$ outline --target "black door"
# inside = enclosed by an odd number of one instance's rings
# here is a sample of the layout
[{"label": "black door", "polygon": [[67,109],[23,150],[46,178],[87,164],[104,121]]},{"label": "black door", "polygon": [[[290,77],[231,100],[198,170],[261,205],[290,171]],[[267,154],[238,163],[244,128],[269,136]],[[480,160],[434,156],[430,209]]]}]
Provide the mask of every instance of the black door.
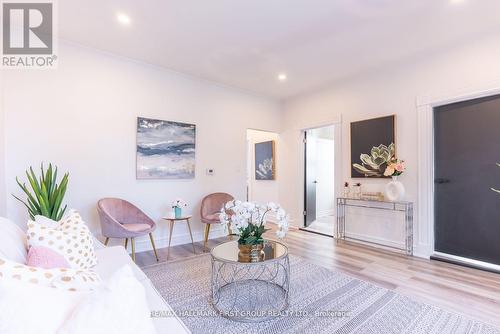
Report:
[{"label": "black door", "polygon": [[316,143],[313,136],[310,140],[307,139],[307,130],[304,134],[305,152],[305,218],[305,227],[309,226],[313,222],[316,220],[316,186],[317,182],[316,177]]},{"label": "black door", "polygon": [[496,164],[500,159],[500,95],[437,107],[434,111],[435,178],[435,251],[500,265],[500,194],[490,190],[494,187],[500,188],[500,168]]}]

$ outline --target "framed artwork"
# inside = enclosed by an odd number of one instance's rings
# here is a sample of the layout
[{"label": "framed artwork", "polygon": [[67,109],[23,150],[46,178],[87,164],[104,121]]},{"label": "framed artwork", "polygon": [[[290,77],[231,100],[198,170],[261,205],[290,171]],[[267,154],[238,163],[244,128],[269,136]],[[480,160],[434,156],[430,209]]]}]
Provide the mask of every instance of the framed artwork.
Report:
[{"label": "framed artwork", "polygon": [[275,141],[266,141],[268,142],[255,143],[255,180],[275,180]]},{"label": "framed artwork", "polygon": [[151,119],[139,117],[137,120],[137,130],[136,173],[137,179],[191,179],[195,177],[195,151],[196,125],[162,120]]},{"label": "framed artwork", "polygon": [[395,115],[360,121],[351,123],[350,129],[351,151],[351,178],[365,177],[376,178],[386,178],[383,174],[388,162],[395,154]]}]

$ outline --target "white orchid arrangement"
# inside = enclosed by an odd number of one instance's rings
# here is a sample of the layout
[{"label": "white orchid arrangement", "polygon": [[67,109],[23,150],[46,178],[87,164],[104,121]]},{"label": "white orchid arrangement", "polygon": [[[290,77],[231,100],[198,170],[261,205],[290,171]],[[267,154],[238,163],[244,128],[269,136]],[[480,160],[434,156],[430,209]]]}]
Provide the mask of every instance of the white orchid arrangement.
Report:
[{"label": "white orchid arrangement", "polygon": [[174,200],[171,205],[173,209],[174,208],[178,208],[187,207],[187,203],[183,200],[178,198],[179,199]]},{"label": "white orchid arrangement", "polygon": [[250,245],[261,244],[264,240],[261,235],[270,229],[265,228],[267,221],[267,217],[269,213],[274,213],[276,218],[276,222],[278,226],[277,235],[280,239],[284,238],[289,229],[289,216],[282,207],[275,203],[271,202],[266,205],[261,205],[251,202],[234,201],[227,202],[221,210],[220,219],[221,223],[226,227],[230,226],[232,231],[237,231],[240,237],[238,241],[241,244]]}]

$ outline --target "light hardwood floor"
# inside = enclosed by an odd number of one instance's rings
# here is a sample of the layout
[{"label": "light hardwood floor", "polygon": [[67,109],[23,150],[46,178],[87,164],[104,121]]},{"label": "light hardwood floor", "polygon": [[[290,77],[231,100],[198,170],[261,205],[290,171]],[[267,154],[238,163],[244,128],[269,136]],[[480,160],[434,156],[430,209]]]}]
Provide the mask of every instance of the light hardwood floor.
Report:
[{"label": "light hardwood floor", "polygon": [[[500,275],[446,263],[404,256],[404,255],[346,241],[338,242],[331,238],[298,230],[291,230],[284,241],[288,245],[290,253],[304,258],[318,265],[341,272],[412,297],[415,299],[472,317],[500,327]],[[169,261],[194,256],[191,244],[171,247]],[[153,251],[137,253],[137,263],[140,267],[156,263]],[[209,248],[227,240],[227,238],[220,238],[209,241]],[[158,250],[160,261],[166,261],[166,248]],[[203,253],[203,243],[195,243],[197,255]],[[274,234],[271,230],[267,237],[274,240]]]}]

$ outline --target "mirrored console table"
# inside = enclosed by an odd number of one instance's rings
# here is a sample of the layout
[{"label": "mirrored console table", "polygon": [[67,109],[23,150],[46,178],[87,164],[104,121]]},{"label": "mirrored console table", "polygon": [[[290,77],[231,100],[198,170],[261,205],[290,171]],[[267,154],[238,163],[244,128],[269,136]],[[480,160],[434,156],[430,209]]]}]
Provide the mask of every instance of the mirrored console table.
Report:
[{"label": "mirrored console table", "polygon": [[378,200],[349,198],[339,197],[337,200],[337,229],[336,238],[344,240],[347,239],[361,241],[365,243],[370,243],[379,245],[390,248],[394,248],[394,247],[354,238],[346,237],[345,231],[346,229],[346,207],[352,207],[380,210],[385,210],[405,213],[404,223],[405,225],[405,249],[397,248],[397,249],[402,250],[408,255],[413,255],[413,203],[404,201],[394,202]]}]

